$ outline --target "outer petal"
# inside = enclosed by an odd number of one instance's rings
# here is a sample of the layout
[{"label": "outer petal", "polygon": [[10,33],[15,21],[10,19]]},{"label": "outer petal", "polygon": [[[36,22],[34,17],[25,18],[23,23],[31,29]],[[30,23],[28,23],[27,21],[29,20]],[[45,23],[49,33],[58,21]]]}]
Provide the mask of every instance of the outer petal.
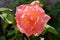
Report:
[{"label": "outer petal", "polygon": [[45,24],[52,18],[46,14],[44,16],[44,20],[43,18]]}]

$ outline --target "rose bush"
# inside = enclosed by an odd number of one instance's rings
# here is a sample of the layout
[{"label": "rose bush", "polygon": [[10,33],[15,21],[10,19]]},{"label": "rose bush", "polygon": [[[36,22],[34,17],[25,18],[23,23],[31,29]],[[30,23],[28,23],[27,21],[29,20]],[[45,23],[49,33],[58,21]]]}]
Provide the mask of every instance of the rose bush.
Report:
[{"label": "rose bush", "polygon": [[[59,7],[60,3],[59,5],[60,2],[58,2],[54,5],[53,5],[49,8],[46,7],[45,3],[43,3],[43,0],[36,1],[32,0],[26,0],[22,1],[20,0],[16,0],[16,1],[12,3],[14,4],[10,7],[14,8],[13,9],[12,9],[8,8],[2,8],[4,7],[0,8],[0,22],[1,20],[0,25],[0,40],[59,40],[60,39],[59,36],[60,35],[59,32],[60,21],[58,20],[59,16],[58,16],[60,12],[59,11],[60,5]],[[14,10],[12,10],[15,9],[15,6],[16,8],[16,15]],[[18,3],[20,6],[17,7],[16,6],[18,5]],[[24,5],[22,5],[19,4],[23,4]],[[51,19],[50,21],[48,20]],[[45,12],[46,10],[46,14]],[[32,2],[33,1],[35,2]],[[49,15],[51,16],[48,16]]]},{"label": "rose bush", "polygon": [[49,21],[50,17],[50,16],[47,15],[41,6],[38,2],[35,1],[30,4],[21,5],[16,8],[16,17],[15,17],[17,24],[17,26],[20,32],[24,33],[28,36],[32,35],[33,33],[34,35],[41,34],[43,32],[44,28],[44,24],[45,24]]}]

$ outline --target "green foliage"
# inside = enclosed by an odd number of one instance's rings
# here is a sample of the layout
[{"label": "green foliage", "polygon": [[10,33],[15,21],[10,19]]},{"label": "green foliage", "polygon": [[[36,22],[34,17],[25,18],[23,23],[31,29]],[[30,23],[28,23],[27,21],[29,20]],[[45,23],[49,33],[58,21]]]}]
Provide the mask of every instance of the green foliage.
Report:
[{"label": "green foliage", "polygon": [[0,36],[0,40],[6,40],[5,36]]},{"label": "green foliage", "polygon": [[13,15],[11,11],[12,10],[10,10],[7,8],[0,8],[0,11],[2,11],[0,15],[0,17],[8,23],[11,24],[13,21]]},{"label": "green foliage", "polygon": [[14,30],[9,30],[7,34],[7,36],[9,36],[15,34],[17,32]]},{"label": "green foliage", "polygon": [[45,24],[45,29],[49,32],[50,32],[54,34],[58,34],[58,33],[55,28],[54,28],[47,24]]},{"label": "green foliage", "polygon": [[14,16],[11,9],[7,8],[0,8],[0,13],[1,11],[0,15],[0,19],[1,17],[3,21],[4,21],[2,25],[4,30],[6,28],[8,24],[13,24],[14,18]]},{"label": "green foliage", "polygon": [[6,10],[13,11],[11,9],[7,8],[0,8],[0,11],[4,11]]}]

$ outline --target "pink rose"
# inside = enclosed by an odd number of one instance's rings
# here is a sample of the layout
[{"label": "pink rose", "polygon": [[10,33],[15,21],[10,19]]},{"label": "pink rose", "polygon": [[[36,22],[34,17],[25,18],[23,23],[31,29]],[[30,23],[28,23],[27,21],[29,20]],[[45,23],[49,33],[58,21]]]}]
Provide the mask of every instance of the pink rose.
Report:
[{"label": "pink rose", "polygon": [[35,35],[40,34],[43,32],[44,28],[44,24],[45,24],[49,21],[50,17],[51,16],[48,16],[42,8],[40,4],[38,2],[34,1],[33,3],[29,4],[21,5],[16,8],[16,15],[15,16],[17,17],[15,17],[18,29],[19,29],[19,31],[27,35],[28,36],[33,35],[31,34]]}]

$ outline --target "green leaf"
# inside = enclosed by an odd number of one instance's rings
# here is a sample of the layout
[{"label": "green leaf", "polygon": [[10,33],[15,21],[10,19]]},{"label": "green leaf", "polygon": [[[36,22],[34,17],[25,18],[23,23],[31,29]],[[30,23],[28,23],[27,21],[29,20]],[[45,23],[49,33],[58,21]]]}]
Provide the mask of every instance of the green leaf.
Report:
[{"label": "green leaf", "polygon": [[6,40],[5,36],[0,36],[0,40]]},{"label": "green leaf", "polygon": [[1,15],[0,13],[0,17],[1,17],[3,21],[2,26],[4,30],[7,26],[8,24],[9,23],[5,22],[5,17],[8,15],[6,13],[2,13]]},{"label": "green leaf", "polygon": [[5,11],[2,13],[7,15],[4,17],[6,23],[7,22],[8,24],[12,24],[14,19],[13,13],[10,11]]},{"label": "green leaf", "polygon": [[4,21],[4,17],[8,16],[7,15],[7,13],[3,13],[3,11],[0,15],[0,16]]},{"label": "green leaf", "polygon": [[7,36],[9,36],[15,34],[17,32],[14,30],[9,30]]},{"label": "green leaf", "polygon": [[2,12],[0,15],[0,16],[3,20],[9,24],[12,24],[14,19],[14,15],[13,15],[12,11],[11,11],[7,8],[0,8],[0,9]]},{"label": "green leaf", "polygon": [[6,29],[8,25],[8,23],[7,22],[3,22],[2,26],[4,30],[5,29]]},{"label": "green leaf", "polygon": [[0,16],[4,21],[4,18],[1,14]]},{"label": "green leaf", "polygon": [[47,24],[45,24],[45,26],[46,30],[54,34],[58,34],[58,33],[55,28],[54,28]]},{"label": "green leaf", "polygon": [[3,13],[3,11],[1,15],[4,17],[8,16],[7,15],[7,13]]},{"label": "green leaf", "polygon": [[0,11],[4,11],[6,10],[13,11],[11,9],[7,8],[0,8]]},{"label": "green leaf", "polygon": [[2,17],[3,22],[2,26],[4,30],[6,28],[8,24],[12,24],[14,20],[13,13],[11,11],[7,10],[3,11],[0,15],[1,19]]}]

